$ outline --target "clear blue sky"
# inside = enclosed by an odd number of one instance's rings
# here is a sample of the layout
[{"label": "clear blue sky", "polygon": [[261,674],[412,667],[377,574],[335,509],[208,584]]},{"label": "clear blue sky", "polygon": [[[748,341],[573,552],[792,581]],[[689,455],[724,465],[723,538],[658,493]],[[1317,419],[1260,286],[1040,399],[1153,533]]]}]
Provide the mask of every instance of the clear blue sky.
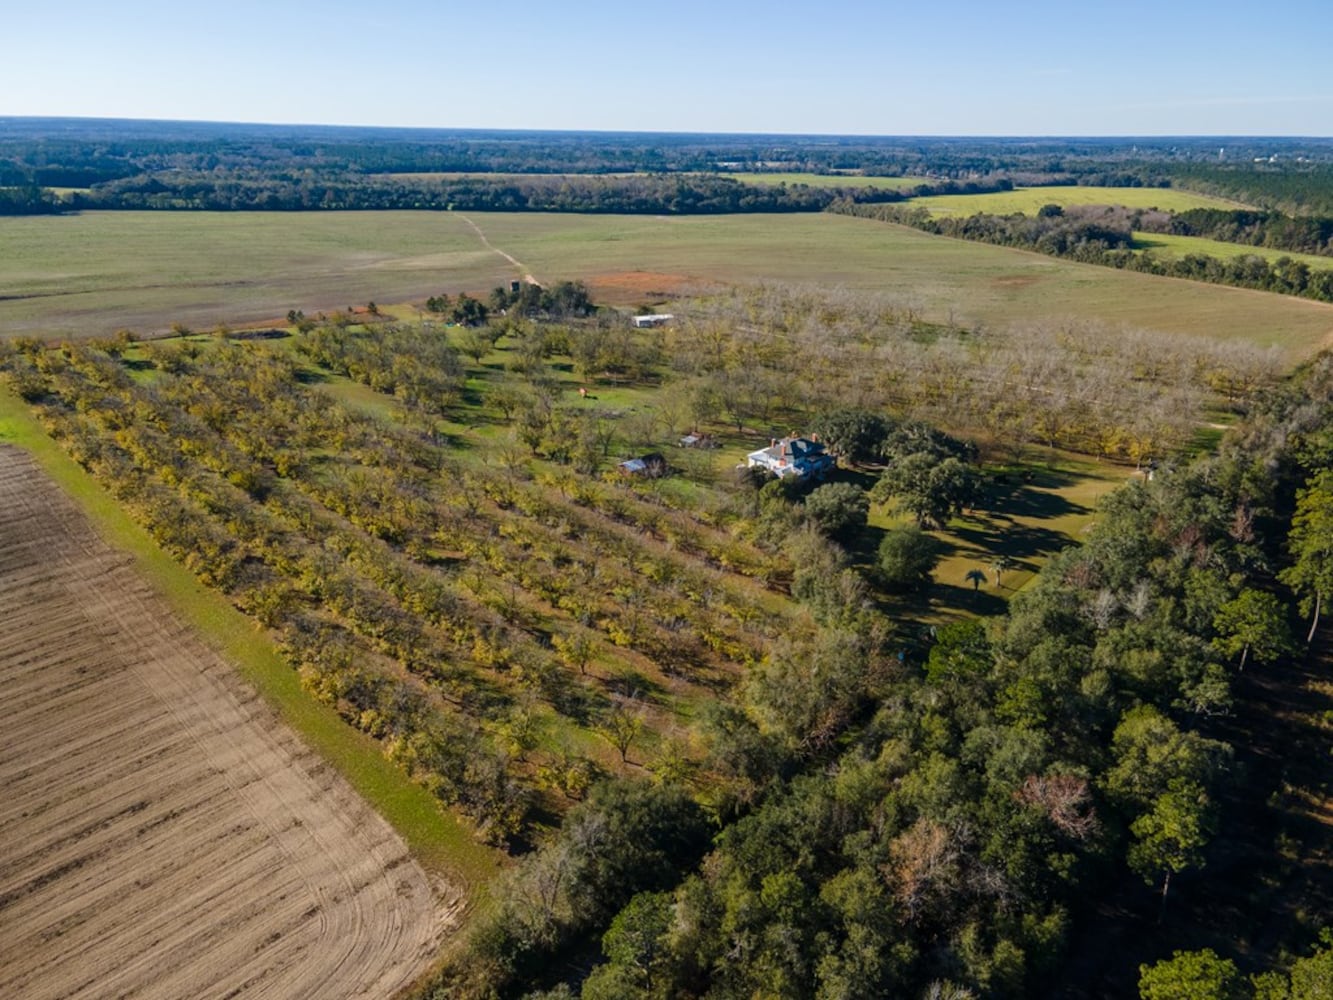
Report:
[{"label": "clear blue sky", "polygon": [[0,115],[48,115],[409,126],[815,133],[985,135],[1333,134],[1333,0],[1240,3],[1236,0],[988,0],[789,3],[784,0],[693,0],[648,4],[627,0],[513,0],[503,3],[414,0],[241,0],[208,6],[181,0],[70,0],[53,8],[18,2],[4,14],[5,52],[0,61]]}]

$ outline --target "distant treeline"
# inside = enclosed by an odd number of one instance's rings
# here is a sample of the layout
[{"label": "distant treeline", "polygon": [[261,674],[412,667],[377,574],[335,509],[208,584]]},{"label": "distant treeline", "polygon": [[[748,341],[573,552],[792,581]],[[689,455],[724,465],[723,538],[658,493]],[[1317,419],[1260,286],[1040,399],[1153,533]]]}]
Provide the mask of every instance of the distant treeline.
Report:
[{"label": "distant treeline", "polygon": [[[457,207],[475,210],[689,213],[823,210],[834,198],[889,202],[921,194],[1000,190],[1000,185],[1182,186],[1297,215],[1333,216],[1333,141],[1324,139],[1092,138],[955,138],[695,134],[357,128],[0,117],[0,188],[70,188],[72,207],[287,210]],[[728,175],[803,173],[920,177],[926,188],[898,193],[818,190],[788,184],[785,191],[725,185]],[[1292,234],[1286,241],[1262,244],[1307,250],[1308,234]],[[51,199],[23,201],[24,210],[55,211]]]},{"label": "distant treeline", "polygon": [[1314,270],[1304,262],[1281,257],[1271,262],[1254,254],[1225,259],[1192,253],[1173,258],[1135,251],[1130,213],[1109,211],[1101,207],[1061,209],[1056,207],[1032,217],[1017,214],[1004,216],[981,213],[966,217],[931,217],[924,208],[887,205],[860,205],[843,199],[829,207],[834,212],[907,225],[934,234],[1029,250],[1116,268],[1299,296],[1333,303],[1333,260],[1329,270]]},{"label": "distant treeline", "polygon": [[1333,218],[1314,216],[1293,217],[1277,211],[1209,209],[1199,208],[1173,214],[1167,223],[1143,228],[1178,235],[1196,236],[1233,243],[1305,253],[1333,255]]},{"label": "distant treeline", "polygon": [[899,202],[913,196],[1004,191],[1014,187],[1009,179],[924,182],[908,192],[871,188],[821,188],[801,184],[755,185],[717,174],[545,175],[406,180],[350,174],[328,179],[316,176],[274,177],[259,173],[185,172],[118,180],[72,195],[68,204],[73,208],[235,211],[385,210],[389,209],[560,212],[623,214],[722,214],[768,212],[822,212],[839,198],[858,203]]},{"label": "distant treeline", "polygon": [[1183,179],[1192,187],[1210,185],[1257,203],[1299,202],[1323,182],[1326,200],[1333,142],[1325,139],[1228,140],[1221,164],[1216,139],[881,137],[353,128],[79,119],[0,118],[0,185],[90,188],[135,178],[156,178],[168,184],[174,174],[237,176],[252,174],[279,181],[316,177],[327,183],[410,174],[588,174],[736,172],[855,172],[868,176],[907,176],[967,182],[1004,175],[1023,185],[1059,183],[1165,186]]},{"label": "distant treeline", "polygon": [[328,179],[316,177],[275,178],[257,174],[223,175],[191,173],[127,179],[110,183],[74,197],[73,205],[83,208],[122,209],[303,211],[318,210],[385,210],[389,209],[613,213],[618,214],[712,214],[762,212],[822,212],[838,193],[808,188],[756,187],[723,177],[698,175],[548,176],[481,178],[406,182],[389,178],[346,175]]},{"label": "distant treeline", "polygon": [[1308,162],[1308,158],[1287,155],[1278,161],[1240,164],[1198,163],[1180,164],[1171,172],[1179,186],[1268,208],[1279,209],[1295,215],[1333,216],[1333,166],[1325,162]]},{"label": "distant treeline", "polygon": [[34,186],[0,187],[0,216],[55,214],[65,210],[66,206],[51,192]]},{"label": "distant treeline", "polygon": [[134,164],[128,160],[87,153],[79,150],[69,150],[70,163],[48,160],[49,152],[24,158],[7,159],[0,155],[0,186],[25,187],[57,187],[80,188],[132,175],[138,172]]},{"label": "distant treeline", "polygon": [[818,187],[799,182],[745,183],[744,174],[694,173],[474,175],[455,179],[371,174],[270,173],[249,168],[243,170],[169,171],[116,178],[62,197],[33,184],[0,190],[0,214],[49,213],[80,209],[234,211],[441,210],[626,214],[725,214],[767,212],[822,212],[841,199],[858,204],[898,203],[922,197],[1003,192],[1015,187],[1076,184],[1144,186],[1141,178],[1130,175],[1090,175],[1082,179],[1066,174],[995,174],[967,179],[925,178],[912,188]]}]

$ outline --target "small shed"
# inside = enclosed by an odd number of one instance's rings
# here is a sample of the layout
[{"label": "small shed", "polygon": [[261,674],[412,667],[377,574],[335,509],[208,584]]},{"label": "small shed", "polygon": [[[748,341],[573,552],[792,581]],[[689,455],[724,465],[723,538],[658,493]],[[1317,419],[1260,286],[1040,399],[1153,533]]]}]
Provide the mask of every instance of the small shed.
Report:
[{"label": "small shed", "polygon": [[652,479],[665,477],[669,471],[669,467],[663,455],[659,453],[650,453],[643,456],[620,462],[617,467],[620,474],[627,477],[648,478]]},{"label": "small shed", "polygon": [[633,325],[637,328],[649,328],[662,326],[671,322],[674,318],[674,314],[646,314],[642,315],[637,315],[632,318]]},{"label": "small shed", "polygon": [[692,432],[679,439],[678,446],[684,448],[706,449],[716,447],[716,443],[710,435]]}]

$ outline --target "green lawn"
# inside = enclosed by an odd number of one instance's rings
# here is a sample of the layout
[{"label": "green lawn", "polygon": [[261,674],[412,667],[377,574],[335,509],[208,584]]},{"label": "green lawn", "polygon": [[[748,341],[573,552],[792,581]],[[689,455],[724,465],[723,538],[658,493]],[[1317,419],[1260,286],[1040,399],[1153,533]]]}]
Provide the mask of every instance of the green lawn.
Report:
[{"label": "green lawn", "polygon": [[1237,208],[1238,203],[1179,189],[1128,187],[1054,186],[1050,187],[1018,188],[1012,191],[982,194],[929,196],[912,200],[911,205],[927,208],[934,216],[966,216],[978,213],[1005,214],[1019,213],[1033,215],[1042,205],[1055,204],[1065,207],[1084,205],[1119,205],[1134,209],[1158,208],[1164,211],[1177,212],[1195,208]]},{"label": "green lawn", "polygon": [[[1004,248],[948,239],[873,220],[822,214],[667,217],[504,213],[469,213],[494,247],[510,254],[543,283],[565,278],[587,280],[599,298],[634,305],[652,290],[677,295],[726,283],[767,281],[834,286],[882,294],[935,320],[984,325],[1061,322],[1071,318],[1176,334],[1199,334],[1280,346],[1292,361],[1308,355],[1333,333],[1333,306],[1264,293],[1129,273]],[[177,321],[201,329],[220,322],[276,321],[292,308],[330,311],[374,300],[382,305],[467,290],[481,295],[519,270],[483,244],[461,214],[420,212],[274,213],[103,213],[11,220],[0,227],[0,334],[60,337],[108,334],[124,326],[139,332],[164,331]]]},{"label": "green lawn", "polygon": [[[1015,593],[1032,580],[1045,562],[1060,549],[1080,542],[1095,519],[1097,502],[1107,493],[1123,484],[1134,473],[1128,468],[1065,455],[1011,467],[992,467],[986,499],[964,517],[954,519],[944,531],[934,532],[944,552],[928,596],[930,607],[917,609],[928,620],[938,622],[966,616],[998,613]],[[871,526],[880,529],[908,522],[881,505],[872,509]],[[1008,558],[997,583],[995,569],[997,557]],[[985,581],[974,581],[967,575],[975,570],[985,574]]]},{"label": "green lawn", "polygon": [[0,442],[15,444],[31,452],[46,472],[83,509],[107,543],[134,556],[137,569],[170,606],[211,645],[229,659],[304,741],[334,767],[395,828],[424,867],[432,873],[461,881],[475,901],[479,890],[500,871],[502,855],[477,843],[468,825],[442,810],[437,801],[384,757],[375,741],[344,723],[331,708],[315,701],[301,689],[296,672],[278,656],[267,636],[219,594],[204,587],[157,546],[150,536],[129,518],[116,502],[46,435],[24,404],[7,391],[0,390]]}]

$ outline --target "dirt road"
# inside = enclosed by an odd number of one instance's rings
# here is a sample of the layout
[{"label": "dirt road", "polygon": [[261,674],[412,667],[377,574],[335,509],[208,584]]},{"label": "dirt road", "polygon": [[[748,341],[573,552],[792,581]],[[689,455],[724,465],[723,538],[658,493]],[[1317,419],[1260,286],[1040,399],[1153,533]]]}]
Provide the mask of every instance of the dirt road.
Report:
[{"label": "dirt road", "polygon": [[479,239],[486,248],[509,262],[522,276],[522,280],[526,283],[540,287],[540,282],[529,272],[524,264],[505,251],[494,246],[489,240],[482,229],[468,216],[457,213],[459,217],[474,231]]}]

